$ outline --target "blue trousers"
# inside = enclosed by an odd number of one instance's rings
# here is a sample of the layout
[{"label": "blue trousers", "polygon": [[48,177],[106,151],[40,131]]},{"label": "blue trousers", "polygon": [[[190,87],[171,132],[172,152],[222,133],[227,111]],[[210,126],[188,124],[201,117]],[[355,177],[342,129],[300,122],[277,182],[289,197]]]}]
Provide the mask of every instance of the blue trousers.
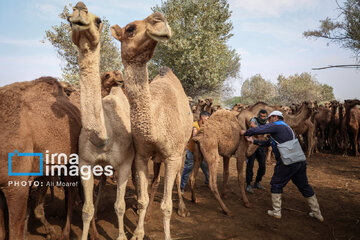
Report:
[{"label": "blue trousers", "polygon": [[[194,166],[194,158],[193,153],[188,150],[186,150],[186,158],[185,160],[183,172],[181,178],[181,186],[180,184],[181,189],[184,189],[189,179],[189,178]],[[205,184],[208,184],[209,182],[209,170],[206,162],[203,160],[200,166],[205,176]]]},{"label": "blue trousers", "polygon": [[284,165],[280,158],[277,163],[274,169],[274,173],[270,182],[271,186],[271,193],[282,193],[283,189],[290,180],[294,183],[305,198],[311,197],[314,195],[314,191],[308,182],[308,179],[306,173],[306,161],[296,163],[288,165]]}]

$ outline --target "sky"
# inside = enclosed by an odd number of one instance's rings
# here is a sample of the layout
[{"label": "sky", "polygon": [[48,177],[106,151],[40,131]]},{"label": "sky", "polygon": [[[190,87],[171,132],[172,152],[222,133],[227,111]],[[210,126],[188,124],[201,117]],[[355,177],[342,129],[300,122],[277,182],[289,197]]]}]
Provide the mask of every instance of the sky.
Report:
[{"label": "sky", "polygon": [[[330,69],[318,71],[312,70],[312,68],[340,64],[354,64],[353,52],[321,39],[308,39],[302,36],[303,31],[318,29],[319,21],[327,17],[336,18],[339,14],[335,0],[229,0],[232,13],[231,19],[234,27],[233,32],[234,36],[228,42],[229,46],[237,51],[241,56],[240,78],[233,80],[234,95],[240,95],[241,84],[248,78],[256,74],[260,74],[266,79],[276,84],[279,74],[287,76],[304,72],[310,72],[321,83],[327,84],[333,87],[335,96],[339,100],[354,98],[360,98],[360,70],[352,69]],[[48,43],[41,43],[46,31],[54,25],[58,25],[60,21],[58,14],[62,12],[63,7],[68,4],[76,5],[76,1],[48,0],[17,0],[13,1],[0,1],[0,19],[1,23],[0,34],[0,87],[18,81],[28,81],[44,76],[61,77],[61,66],[65,65],[58,57],[54,48]],[[116,24],[123,26],[132,21],[144,18],[151,14],[151,7],[162,4],[160,0],[139,0],[133,1],[115,0],[85,1],[88,9],[100,17],[106,17],[112,25]]]}]

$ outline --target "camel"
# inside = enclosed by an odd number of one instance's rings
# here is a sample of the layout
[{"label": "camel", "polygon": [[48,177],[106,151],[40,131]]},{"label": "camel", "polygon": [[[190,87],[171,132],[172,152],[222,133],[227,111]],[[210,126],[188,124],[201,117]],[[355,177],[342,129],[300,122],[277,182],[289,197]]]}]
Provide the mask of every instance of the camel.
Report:
[{"label": "camel", "polygon": [[306,134],[307,138],[306,137],[307,143],[307,156],[310,157],[314,147],[314,136],[315,126],[312,120],[312,118],[316,112],[314,109],[315,107],[315,103],[310,101],[306,101],[301,104],[300,108],[296,114],[284,114],[284,119],[287,124],[292,128],[297,135],[299,135]]},{"label": "camel", "polygon": [[118,87],[119,85],[122,89],[123,81],[123,76],[121,72],[122,71],[117,70],[115,71],[104,72],[101,76],[101,94],[102,98],[103,98],[110,94],[110,92],[113,87]]},{"label": "camel", "polygon": [[[109,95],[103,98],[101,96],[101,84],[99,68],[100,60],[100,34],[102,30],[102,23],[100,18],[89,12],[86,6],[83,2],[78,2],[73,9],[73,13],[68,19],[71,26],[71,35],[73,43],[77,46],[79,54],[78,60],[80,69],[80,98],[82,127],[79,139],[79,167],[88,166],[92,168],[99,163],[110,165],[117,171],[117,188],[116,201],[114,206],[118,221],[119,234],[117,240],[126,239],[123,220],[125,209],[125,194],[126,186],[131,167],[135,156],[130,124],[130,113],[129,104],[125,95],[120,87],[113,87]],[[93,193],[94,181],[93,171],[88,170],[89,180],[81,178],[84,191],[85,200],[82,211],[83,227],[82,240],[86,240],[88,235],[90,223],[94,215]]]},{"label": "camel", "polygon": [[198,103],[197,104],[192,112],[193,112],[193,121],[197,121],[199,120],[201,111],[203,111],[206,105],[206,101],[202,99],[198,99]]},{"label": "camel", "polygon": [[345,118],[344,120],[346,127],[345,135],[348,135],[348,137],[349,138],[345,137],[345,149],[344,154],[348,153],[347,152],[347,147],[348,139],[349,139],[351,145],[356,157],[360,156],[359,151],[359,137],[360,115],[360,111],[357,107],[356,105],[360,105],[360,100],[356,99],[352,99],[354,100],[346,100],[344,101],[345,113]]},{"label": "camel", "polygon": [[[17,186],[9,185],[9,181],[34,181],[35,179],[43,183],[44,187],[38,186],[38,197],[34,211],[36,216],[44,225],[47,233],[50,234],[51,239],[57,239],[57,234],[54,229],[46,220],[43,205],[46,192],[45,182],[53,179],[45,176],[40,177],[32,176],[9,176],[7,172],[8,166],[8,153],[12,153],[16,150],[20,153],[45,153],[47,149],[51,153],[63,153],[68,156],[73,153],[78,153],[78,138],[81,128],[80,111],[74,104],[70,102],[63,89],[56,79],[49,77],[43,77],[33,81],[16,83],[0,88],[0,124],[2,131],[0,137],[1,146],[0,149],[0,168],[3,172],[0,176],[0,188],[4,194],[9,214],[9,240],[16,239],[16,240],[27,239],[26,234],[27,225],[26,221],[27,209],[27,203],[29,195],[29,183],[25,186]],[[40,172],[40,166],[39,157],[13,157],[12,161],[12,172]],[[66,223],[61,236],[62,239],[69,239],[70,229],[70,225],[75,187],[66,187],[67,207],[67,214]],[[72,178],[66,177],[65,181],[72,181]],[[45,170],[45,160],[43,163]]]},{"label": "camel", "polygon": [[206,104],[204,108],[204,111],[206,111],[211,114],[212,113],[212,109],[213,99],[211,98],[206,98],[205,101]]},{"label": "camel", "polygon": [[337,143],[337,141],[336,136],[339,134],[337,134],[340,129],[339,112],[337,112],[338,107],[340,112],[339,103],[339,102],[335,100],[334,100],[330,102],[331,114],[331,118],[329,126],[329,130],[328,139],[330,147],[330,149],[334,151],[336,147]]},{"label": "camel", "polygon": [[319,139],[318,143],[320,147],[321,151],[325,146],[326,144],[326,140],[328,140],[329,133],[328,135],[329,128],[332,118],[332,113],[330,109],[325,107],[318,107],[317,111],[319,111],[314,115],[315,123],[315,129],[318,128],[319,130],[320,137],[317,139]]},{"label": "camel", "polygon": [[247,197],[246,197],[244,185],[243,167],[246,156],[252,155],[256,150],[258,146],[251,144],[251,145],[240,135],[240,131],[247,129],[241,127],[237,118],[231,111],[225,110],[218,110],[212,115],[203,127],[201,127],[197,135],[192,139],[198,144],[195,144],[194,157],[194,168],[189,180],[192,194],[192,201],[196,203],[195,186],[195,181],[197,173],[201,163],[201,159],[204,159],[208,163],[210,177],[209,182],[210,188],[222,209],[227,215],[232,216],[232,212],[227,207],[223,201],[218,191],[217,184],[217,165],[222,155],[223,158],[223,187],[221,195],[225,196],[226,192],[226,187],[229,175],[229,160],[232,155],[235,155],[237,161],[238,181],[243,201],[246,207],[250,207],[250,204]]},{"label": "camel", "polygon": [[138,202],[140,206],[139,221],[132,239],[144,239],[144,220],[149,200],[147,189],[148,185],[148,170],[147,163],[150,157],[156,162],[165,162],[165,176],[164,193],[161,206],[163,216],[165,239],[171,239],[170,230],[170,220],[172,212],[172,191],[175,179],[177,177],[177,187],[179,198],[179,207],[182,211],[186,209],[180,192],[180,171],[187,143],[191,135],[193,118],[188,99],[179,80],[169,68],[163,68],[158,75],[149,85],[147,63],[151,58],[159,41],[168,40],[171,36],[171,30],[164,16],[160,13],[154,13],[143,20],[135,21],[126,25],[123,29],[116,25],[111,27],[112,35],[121,42],[121,54],[124,67],[124,83],[130,105],[131,130],[133,134],[136,152],[135,163],[139,179],[139,195]]}]

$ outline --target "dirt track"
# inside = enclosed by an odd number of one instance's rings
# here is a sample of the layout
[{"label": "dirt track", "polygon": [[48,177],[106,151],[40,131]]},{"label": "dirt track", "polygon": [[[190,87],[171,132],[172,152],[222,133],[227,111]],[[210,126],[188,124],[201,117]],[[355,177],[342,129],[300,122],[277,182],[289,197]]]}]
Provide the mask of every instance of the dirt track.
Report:
[{"label": "dirt track", "polygon": [[[225,202],[235,215],[232,219],[222,213],[218,204],[207,186],[203,185],[204,179],[203,173],[199,173],[197,181],[198,203],[194,204],[190,200],[190,192],[184,192],[185,203],[191,213],[191,217],[185,218],[180,217],[176,214],[177,202],[177,196],[174,190],[174,209],[171,222],[172,239],[202,239],[206,240],[219,239],[335,239],[360,239],[360,159],[353,157],[343,157],[339,155],[325,154],[320,153],[312,156],[308,161],[308,174],[309,182],[313,187],[318,198],[325,221],[320,223],[306,215],[309,209],[306,201],[291,182],[284,188],[282,219],[277,220],[267,216],[266,212],[271,206],[269,187],[270,178],[273,172],[273,165],[268,163],[266,175],[263,180],[266,190],[256,190],[255,194],[248,196],[253,208],[248,209],[243,206],[237,183],[235,160],[230,160],[229,192]],[[97,224],[99,233],[102,235],[102,239],[117,239],[117,220],[113,206],[115,199],[116,187],[108,181],[106,188],[106,192],[102,198],[99,208]],[[160,185],[159,190],[155,198],[155,205],[152,212],[152,219],[146,223],[145,228],[147,239],[163,239],[162,216],[160,210],[160,203],[162,195],[162,185]],[[64,226],[63,217],[63,201],[57,199],[52,203],[48,194],[46,210],[49,222],[60,232],[60,226]],[[132,208],[136,203],[133,197],[134,190],[130,179],[127,194],[127,208],[125,223],[129,240],[134,229],[135,229],[137,217]],[[41,224],[32,214],[29,220],[29,240],[35,240],[46,239]],[[82,225],[81,218],[81,204],[79,203],[75,208],[72,224],[72,239],[80,239]],[[218,179],[219,189],[222,182],[222,164],[219,164]],[[63,199],[63,193],[62,189],[56,189],[56,196]],[[256,176],[257,165],[255,163],[254,172]]]}]

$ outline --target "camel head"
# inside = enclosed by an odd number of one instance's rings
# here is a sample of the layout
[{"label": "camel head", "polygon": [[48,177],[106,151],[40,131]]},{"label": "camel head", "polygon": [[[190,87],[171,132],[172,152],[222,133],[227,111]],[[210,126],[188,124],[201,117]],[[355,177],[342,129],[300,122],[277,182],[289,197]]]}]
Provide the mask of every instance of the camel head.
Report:
[{"label": "camel head", "polygon": [[72,92],[76,91],[76,90],[70,83],[63,81],[61,81],[59,82],[64,91],[67,96],[70,96]]},{"label": "camel head", "polygon": [[89,12],[86,6],[83,2],[78,2],[74,8],[73,7],[73,12],[68,18],[72,31],[71,36],[73,42],[81,51],[83,50],[87,51],[87,50],[96,48],[99,45],[101,32],[102,30],[103,24],[100,18],[93,14]]},{"label": "camel head", "polygon": [[346,109],[351,108],[356,105],[360,105],[360,100],[356,99],[351,99],[353,100],[344,100],[344,106]]},{"label": "camel head", "polygon": [[213,101],[213,99],[211,98],[207,98],[206,100],[205,98],[206,105],[210,107],[212,105]]},{"label": "camel head", "polygon": [[335,107],[336,109],[339,105],[339,102],[336,100],[334,100],[330,102],[330,107],[333,108]]},{"label": "camel head", "polygon": [[148,62],[152,57],[158,42],[166,41],[170,39],[171,35],[171,30],[169,26],[165,17],[160,13],[154,13],[143,20],[135,21],[126,25],[123,29],[117,25],[111,26],[111,31],[114,38],[118,39],[121,43],[121,54],[123,63],[133,63],[142,65]]},{"label": "camel head", "polygon": [[112,71],[103,73],[101,77],[102,93],[102,97],[103,97],[109,94],[112,88],[112,87],[116,87],[118,86],[122,87],[123,83],[123,76],[121,72],[122,71],[117,70],[116,71]]},{"label": "camel head", "polygon": [[201,110],[206,104],[206,101],[203,99],[198,99],[198,104],[197,104],[199,108],[200,106]]}]

